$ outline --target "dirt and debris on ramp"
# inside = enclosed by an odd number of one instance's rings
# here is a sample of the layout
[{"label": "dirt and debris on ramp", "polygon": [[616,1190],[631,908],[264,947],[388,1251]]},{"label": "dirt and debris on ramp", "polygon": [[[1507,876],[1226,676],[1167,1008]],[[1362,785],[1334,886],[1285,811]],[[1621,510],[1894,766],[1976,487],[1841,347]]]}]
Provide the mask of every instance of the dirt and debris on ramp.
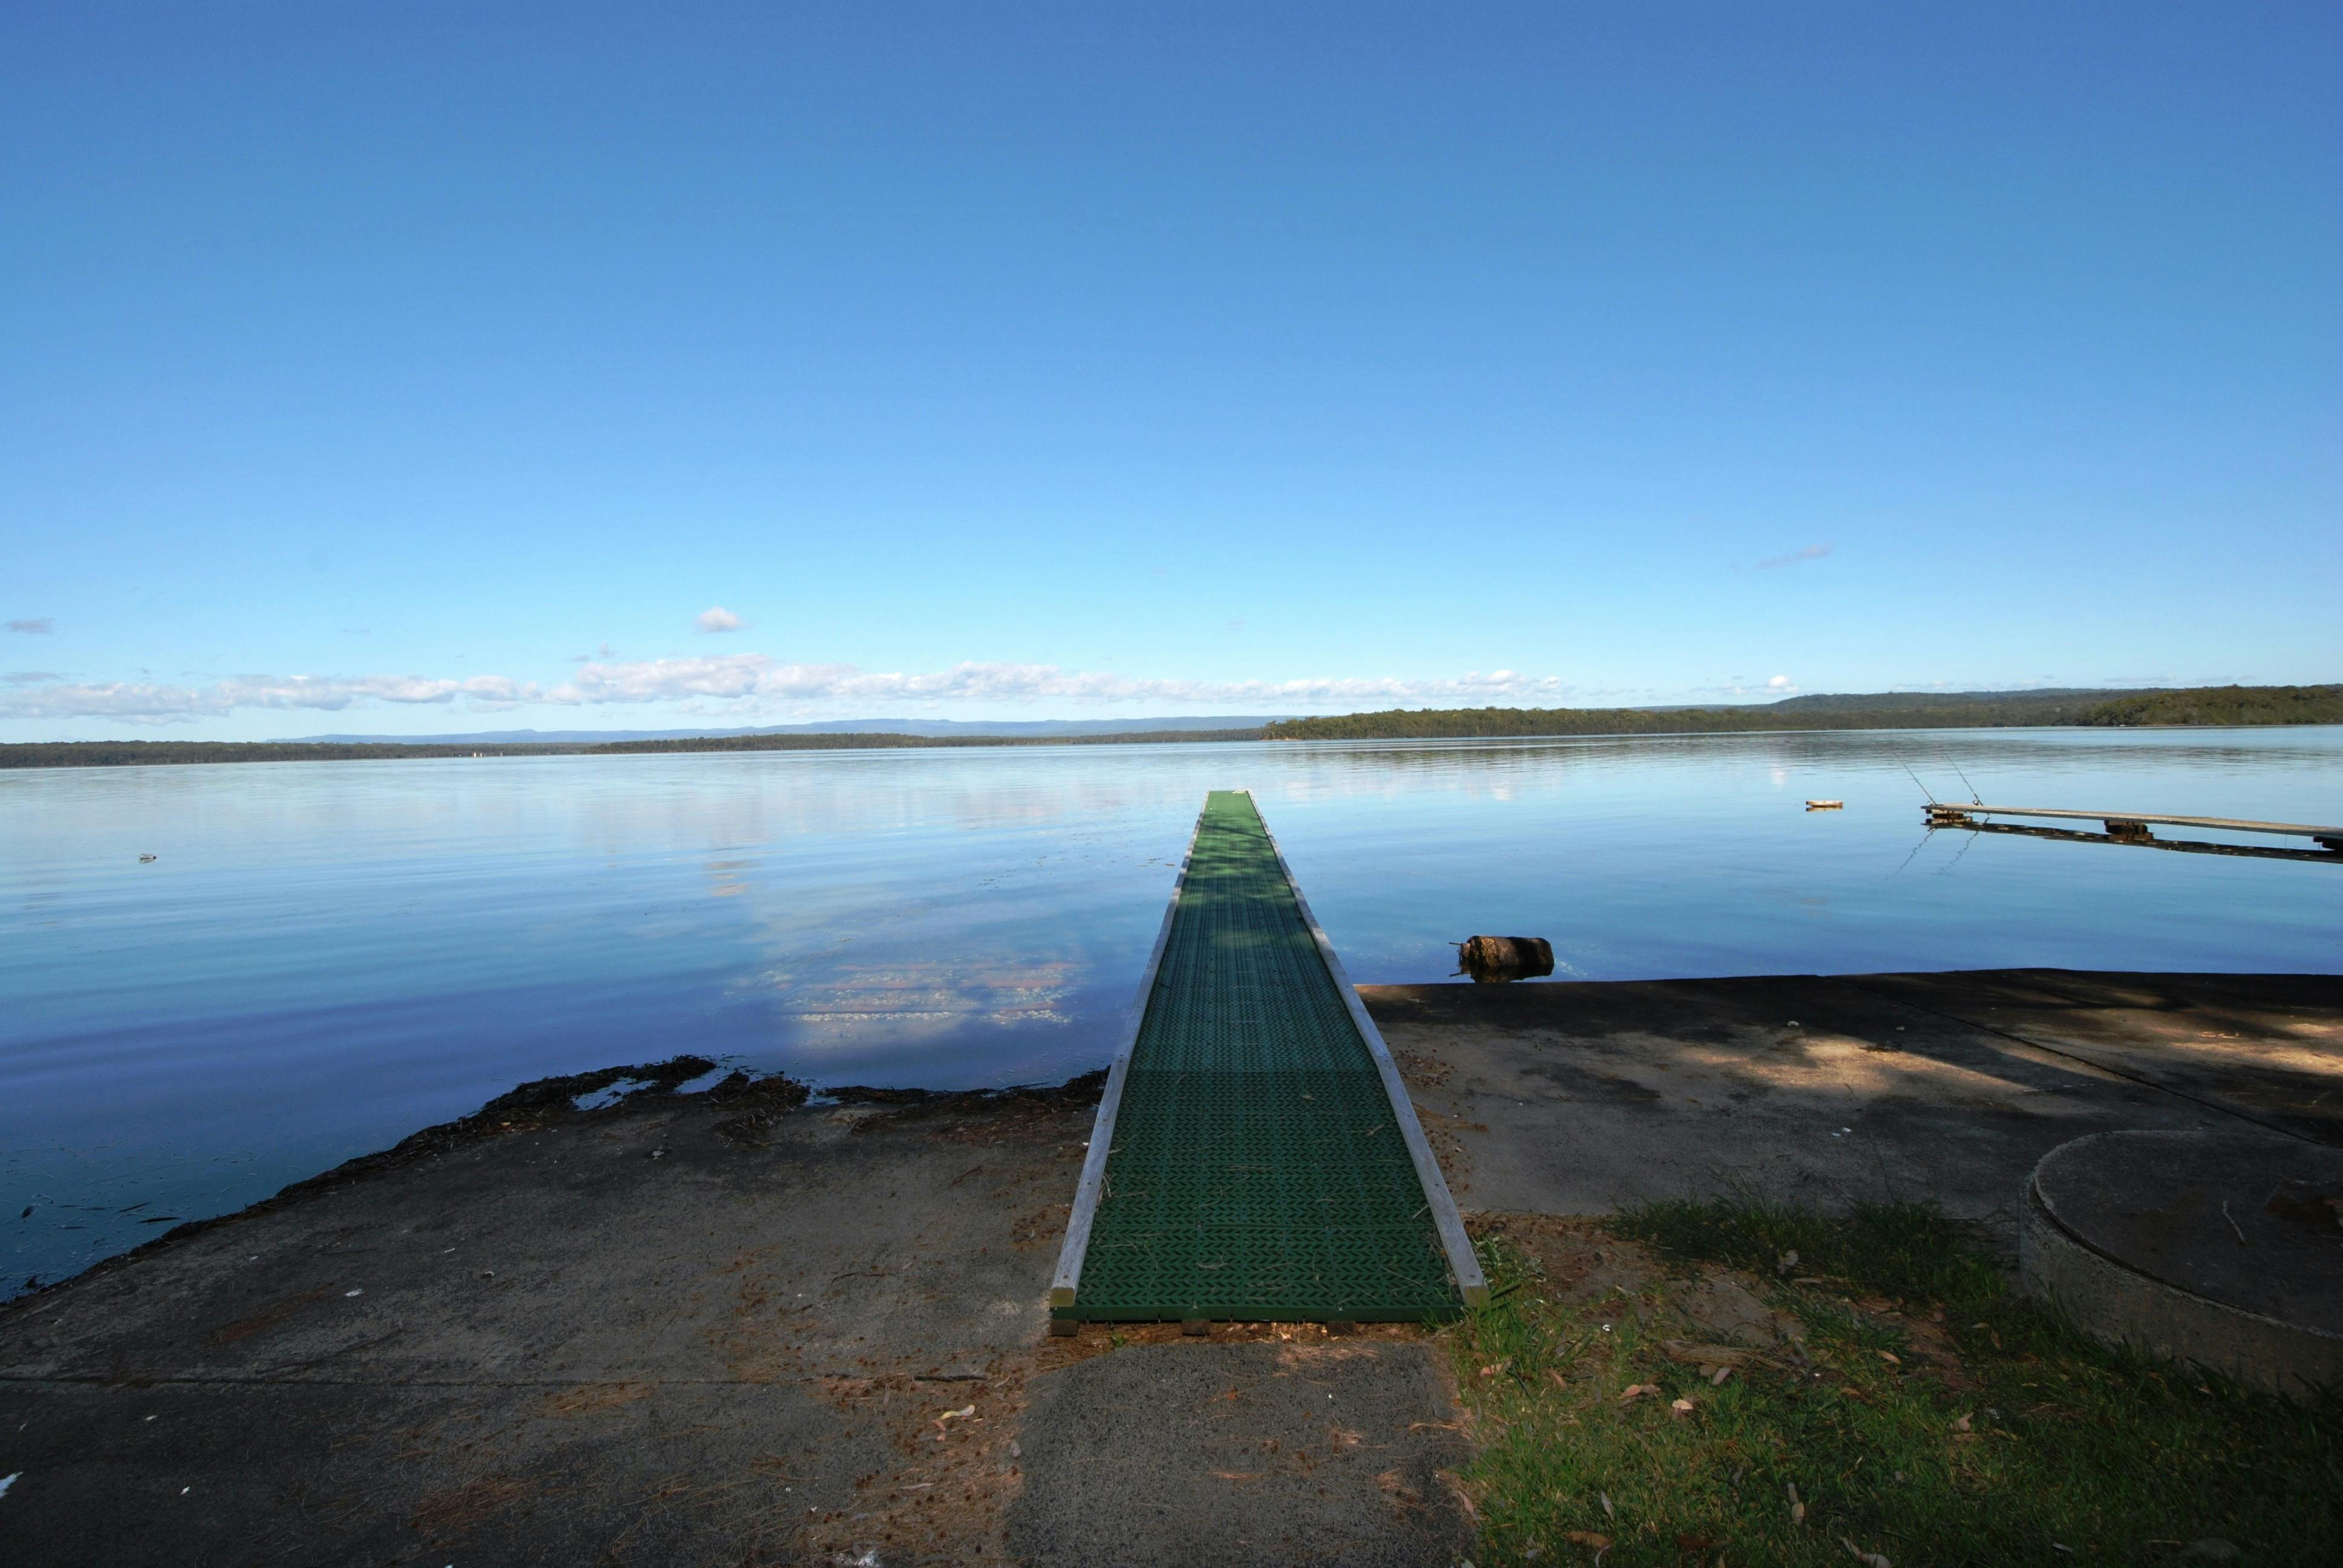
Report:
[{"label": "dirt and debris on ramp", "polygon": [[[1127,1382],[1083,1368],[1168,1348],[1193,1369],[1232,1356],[1232,1377],[1257,1390],[1230,1426],[1280,1448],[1240,1500],[1218,1479],[1182,1498],[1168,1471],[1151,1493],[1163,1539],[1207,1542],[1250,1502],[1283,1513],[1288,1479],[1313,1498],[1308,1540],[1453,1539],[1453,1507],[1426,1476],[1456,1460],[1453,1420],[1413,1330],[1252,1329],[1194,1342],[1169,1324],[1047,1335],[1045,1293],[1100,1089],[1095,1076],[1060,1090],[974,1096],[889,1092],[813,1105],[795,1085],[743,1080],[679,1096],[691,1063],[548,1081],[238,1215],[183,1229],[131,1256],[0,1310],[0,1473],[16,1476],[0,1507],[10,1563],[900,1563],[1008,1560],[1012,1532],[1045,1556],[1081,1539],[1092,1505],[1059,1473],[1087,1443],[1173,1445],[1157,1425],[1168,1391],[1132,1404]],[[1287,1430],[1279,1390],[1338,1391],[1341,1413]],[[577,1109],[618,1081],[639,1086],[613,1105]],[[1362,1433],[1355,1452],[1333,1432],[1340,1422]]]},{"label": "dirt and debris on ramp", "polygon": [[884,1562],[998,1547],[1023,1379],[1078,1349],[1045,1337],[1045,1284],[1098,1091],[1094,1077],[1062,1091],[809,1107],[802,1090],[769,1081],[678,1097],[675,1074],[627,1070],[647,1091],[604,1110],[573,1109],[602,1074],[538,1087],[242,1214],[194,1228],[0,1312],[0,1473],[19,1474],[2,1505],[11,1563],[786,1563],[883,1548]]},{"label": "dirt and debris on ramp", "polygon": [[1184,1565],[1248,1562],[1360,1565],[1452,1564],[1470,1545],[1470,1529],[1448,1480],[1469,1455],[1438,1344],[1400,1332],[1335,1339],[1312,1328],[1228,1345],[1157,1340],[1050,1372],[1033,1382],[1024,1443],[1031,1465],[1024,1490],[1010,1509],[1008,1543],[1016,1561],[1041,1568],[1082,1568],[1089,1564]]}]

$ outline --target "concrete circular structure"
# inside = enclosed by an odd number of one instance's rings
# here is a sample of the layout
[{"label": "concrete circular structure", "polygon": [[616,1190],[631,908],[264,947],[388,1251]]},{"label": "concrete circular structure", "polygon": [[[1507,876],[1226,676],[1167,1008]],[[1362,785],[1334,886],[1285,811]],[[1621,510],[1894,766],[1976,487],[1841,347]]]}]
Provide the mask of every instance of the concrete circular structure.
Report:
[{"label": "concrete circular structure", "polygon": [[2028,1182],[2020,1229],[2020,1277],[2028,1292],[2047,1299],[2093,1336],[2201,1364],[2245,1383],[2301,1399],[2323,1385],[2343,1387],[2343,1150],[2278,1135],[2189,1131],[2124,1131],[2081,1138],[2055,1149],[2037,1164]]}]

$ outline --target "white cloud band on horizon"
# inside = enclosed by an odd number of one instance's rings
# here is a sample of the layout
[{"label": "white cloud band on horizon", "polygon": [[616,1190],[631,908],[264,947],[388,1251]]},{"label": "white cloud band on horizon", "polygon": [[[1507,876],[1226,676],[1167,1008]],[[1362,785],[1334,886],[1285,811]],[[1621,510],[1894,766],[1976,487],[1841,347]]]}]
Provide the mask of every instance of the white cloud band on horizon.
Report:
[{"label": "white cloud band on horizon", "polygon": [[544,693],[544,700],[559,703],[643,702],[698,698],[759,698],[792,703],[832,701],[1022,702],[1052,699],[1086,703],[1169,701],[1230,703],[1425,699],[1560,695],[1567,689],[1559,678],[1529,678],[1509,669],[1448,679],[1344,678],[1215,681],[1131,678],[1099,672],[1067,671],[1049,665],[964,662],[930,673],[866,672],[851,665],[779,663],[759,654],[583,665],[569,682]]},{"label": "white cloud band on horizon", "polygon": [[754,718],[773,708],[801,709],[826,703],[1022,704],[1051,700],[1086,705],[1154,702],[1292,708],[1334,703],[1395,705],[1440,701],[1483,704],[1559,699],[1572,690],[1557,677],[1529,677],[1509,669],[1451,678],[1340,678],[1225,681],[1134,678],[1042,665],[964,662],[933,673],[873,672],[838,663],[786,663],[758,654],[583,663],[569,680],[549,687],[492,675],[460,679],[379,675],[352,678],[246,676],[202,687],[124,682],[45,685],[0,692],[0,719],[103,718],[135,723],[161,723],[224,716],[241,709],[338,710],[368,703],[451,704],[461,697],[474,709],[499,711],[528,704],[575,707],[714,700],[742,705]]},{"label": "white cloud band on horizon", "polygon": [[226,715],[241,709],[338,710],[370,701],[412,704],[447,704],[462,695],[488,707],[508,707],[530,699],[537,687],[494,675],[458,679],[384,676],[349,678],[246,676],[200,688],[131,681],[38,686],[0,694],[0,718],[111,718],[135,722],[162,722]]}]

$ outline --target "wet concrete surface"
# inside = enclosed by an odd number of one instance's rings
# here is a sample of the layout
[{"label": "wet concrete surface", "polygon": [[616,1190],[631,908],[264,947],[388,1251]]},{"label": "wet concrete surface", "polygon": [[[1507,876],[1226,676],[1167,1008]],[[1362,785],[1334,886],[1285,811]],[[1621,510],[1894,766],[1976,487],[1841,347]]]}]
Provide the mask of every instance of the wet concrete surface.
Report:
[{"label": "wet concrete surface", "polygon": [[[48,1563],[784,1563],[1079,1561],[1453,1563],[1467,1530],[1443,1473],[1465,1462],[1439,1340],[1414,1330],[1252,1326],[1186,1341],[1170,1325],[1046,1335],[1044,1297],[1094,1110],[1096,1081],[1055,1092],[797,1105],[779,1093],[640,1097],[578,1113],[564,1092],[521,1095],[226,1220],[183,1228],[144,1250],[0,1310],[0,1557]],[[1935,1199],[1956,1214],[2010,1230],[2026,1174],[2047,1149],[2086,1131],[2244,1122],[2335,1143],[2343,1116],[2343,980],[2077,975],[2028,971],[1991,975],[1367,989],[1464,1206],[1500,1224],[1733,1187],[1829,1204],[1876,1195]]]}]

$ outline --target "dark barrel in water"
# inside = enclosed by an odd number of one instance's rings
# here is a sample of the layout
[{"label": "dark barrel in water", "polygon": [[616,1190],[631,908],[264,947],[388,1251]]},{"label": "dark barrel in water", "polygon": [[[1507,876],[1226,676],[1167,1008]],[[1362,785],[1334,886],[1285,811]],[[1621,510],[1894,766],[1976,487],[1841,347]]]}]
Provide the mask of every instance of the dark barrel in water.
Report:
[{"label": "dark barrel in water", "polygon": [[1551,975],[1554,967],[1551,942],[1540,938],[1475,935],[1459,945],[1460,964],[1477,982],[1499,982]]}]

